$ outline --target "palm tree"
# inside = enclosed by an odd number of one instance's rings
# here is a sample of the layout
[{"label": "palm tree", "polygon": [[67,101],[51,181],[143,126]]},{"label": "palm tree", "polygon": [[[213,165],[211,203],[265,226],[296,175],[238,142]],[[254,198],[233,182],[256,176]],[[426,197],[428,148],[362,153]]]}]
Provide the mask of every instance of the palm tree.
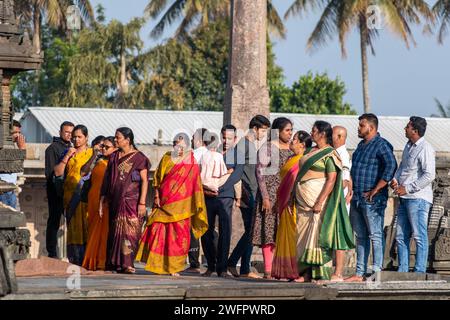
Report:
[{"label": "palm tree", "polygon": [[41,30],[43,17],[45,17],[48,23],[52,27],[64,30],[66,29],[66,10],[71,5],[76,5],[80,10],[83,19],[86,24],[94,21],[94,11],[89,0],[17,0],[17,11],[21,13],[22,19],[26,24],[30,24],[32,26],[33,34],[32,40],[34,52],[40,53],[41,49]]},{"label": "palm tree", "polygon": [[[204,26],[213,21],[230,16],[230,8],[231,0],[150,0],[145,9],[145,14],[153,19],[157,19],[160,14],[165,10],[163,15],[151,32],[151,36],[155,38],[160,37],[169,24],[170,26],[181,17],[183,18],[175,33],[175,37],[179,37],[188,32],[191,27],[200,25]],[[285,28],[281,18],[272,4],[272,0],[267,0],[267,9],[268,27],[271,32],[283,37],[285,36]],[[168,6],[167,10],[164,9]]]},{"label": "palm tree", "polygon": [[[374,40],[378,35],[378,30],[371,25],[373,18],[378,19],[371,10],[373,1],[367,0],[295,0],[286,13],[285,18],[311,10],[318,8],[323,9],[322,14],[318,22],[308,40],[307,47],[308,50],[319,47],[325,44],[337,33],[340,43],[342,56],[345,58],[347,54],[346,49],[346,39],[355,26],[360,34],[360,44],[362,68],[363,94],[364,112],[370,112],[371,108],[369,92],[367,49],[369,47],[373,55],[375,55],[374,46]],[[386,26],[403,40],[409,49],[410,43],[416,45],[410,28],[410,23],[419,24],[421,23],[420,15],[429,20],[433,20],[433,14],[425,0],[381,0],[376,2],[376,7],[382,15]]]},{"label": "palm tree", "polygon": [[446,118],[450,118],[450,102],[448,103],[446,107],[444,107],[442,103],[436,98],[433,99],[435,100],[439,113],[438,115],[434,114],[430,115],[433,117],[439,117]]},{"label": "palm tree", "polygon": [[438,41],[442,44],[444,38],[447,34],[450,21],[450,0],[438,0],[432,9],[436,16],[438,21],[440,22],[440,26],[438,36]]}]

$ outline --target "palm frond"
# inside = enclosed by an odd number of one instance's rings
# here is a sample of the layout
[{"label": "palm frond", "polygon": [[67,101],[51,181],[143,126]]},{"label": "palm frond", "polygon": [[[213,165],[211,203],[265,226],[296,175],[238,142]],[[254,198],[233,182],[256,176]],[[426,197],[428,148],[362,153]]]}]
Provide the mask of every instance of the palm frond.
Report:
[{"label": "palm frond", "polygon": [[151,17],[152,19],[156,19],[164,9],[167,6],[168,0],[150,0],[150,1],[147,5],[144,10],[144,15],[145,13],[146,17]]},{"label": "palm frond", "polygon": [[438,41],[441,45],[442,44],[445,37],[447,36],[450,23],[450,0],[439,0],[433,7],[432,9],[440,25],[438,35]]},{"label": "palm frond", "polygon": [[269,31],[274,34],[284,39],[285,39],[286,35],[286,30],[283,22],[277,11],[273,5],[271,0],[267,0],[267,19]]},{"label": "palm frond", "polygon": [[338,15],[338,9],[341,4],[341,0],[331,0],[326,7],[323,12],[320,18],[313,31],[308,39],[307,44],[307,51],[310,51],[314,48],[320,47],[326,44],[328,40],[332,40],[333,36],[336,31],[336,19]]},{"label": "palm frond", "polygon": [[160,20],[151,32],[151,37],[156,38],[160,37],[161,35],[164,31],[166,27],[167,26],[171,24],[177,19],[181,17],[184,10],[185,6],[187,0],[176,0],[166,11],[164,15],[162,16]]}]

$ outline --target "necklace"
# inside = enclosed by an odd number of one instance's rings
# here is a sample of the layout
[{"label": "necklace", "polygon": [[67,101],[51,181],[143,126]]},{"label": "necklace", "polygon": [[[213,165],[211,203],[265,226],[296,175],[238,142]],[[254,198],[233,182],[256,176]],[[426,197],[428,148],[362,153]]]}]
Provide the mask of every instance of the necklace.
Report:
[{"label": "necklace", "polygon": [[119,178],[122,182],[123,181],[125,177],[125,173],[127,174],[131,171],[133,164],[128,162],[137,154],[137,151],[134,151],[128,158],[118,165],[119,174]]}]

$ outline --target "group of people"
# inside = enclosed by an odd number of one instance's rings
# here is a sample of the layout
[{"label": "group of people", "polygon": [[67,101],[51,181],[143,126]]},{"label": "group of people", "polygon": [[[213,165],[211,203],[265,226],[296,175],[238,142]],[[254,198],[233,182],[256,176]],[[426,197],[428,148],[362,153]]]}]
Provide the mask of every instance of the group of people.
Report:
[{"label": "group of people", "polygon": [[[378,118],[371,113],[359,116],[358,136],[362,139],[351,159],[346,147],[347,129],[324,121],[316,121],[309,132],[302,130],[294,132],[293,123],[283,116],[271,122],[261,114],[251,118],[247,135],[238,140],[236,127],[225,125],[218,134],[201,127],[191,137],[184,133],[175,134],[172,150],[164,154],[153,176],[153,207],[147,215],[146,207],[150,176],[150,161],[135,147],[133,132],[128,128],[118,128],[114,137],[96,137],[88,147],[88,131],[86,127],[66,122],[61,125],[60,134],[46,150],[46,177],[50,212],[47,231],[47,249],[50,257],[56,257],[56,238],[61,212],[65,213],[67,228],[67,254],[71,262],[92,270],[103,269],[134,274],[134,261],[145,262],[145,269],[154,273],[178,276],[189,260],[190,267],[186,271],[199,272],[200,242],[207,261],[207,269],[202,276],[259,278],[258,274],[251,272],[250,261],[254,245],[261,248],[264,262],[264,278],[306,282],[318,280],[345,281],[363,281],[368,271],[368,259],[371,245],[373,253],[373,272],[381,271],[383,262],[383,226],[389,185],[400,198],[397,223],[397,241],[399,256],[399,272],[409,272],[409,243],[412,236],[416,240],[417,254],[415,272],[426,272],[428,252],[427,226],[428,214],[433,198],[431,184],[435,175],[435,151],[425,139],[426,119],[412,116],[405,128],[407,143],[398,169],[391,144],[378,134]],[[239,207],[245,231],[230,254],[233,213]],[[357,260],[356,275],[344,279],[345,252],[356,247]]]},{"label": "group of people", "polygon": [[49,210],[49,217],[47,226],[46,243],[49,257],[57,257],[57,234],[60,224],[61,214],[64,213],[67,229],[67,257],[71,263],[82,266],[90,270],[111,270],[127,273],[135,273],[134,262],[141,233],[141,229],[146,213],[146,203],[150,174],[150,163],[147,157],[135,147],[133,131],[126,127],[118,128],[113,136],[98,136],[88,145],[88,129],[83,125],[75,125],[70,122],[63,122],[60,127],[60,136],[54,138],[52,143],[45,151],[46,165],[47,191]]}]

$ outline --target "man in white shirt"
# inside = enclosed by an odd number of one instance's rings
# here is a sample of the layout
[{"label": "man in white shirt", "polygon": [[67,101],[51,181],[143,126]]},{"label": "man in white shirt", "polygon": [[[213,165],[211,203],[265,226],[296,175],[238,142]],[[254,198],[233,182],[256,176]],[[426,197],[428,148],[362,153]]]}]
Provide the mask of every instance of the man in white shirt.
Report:
[{"label": "man in white shirt", "polygon": [[[201,167],[203,155],[209,150],[206,147],[205,139],[209,136],[207,128],[200,128],[195,131],[191,141],[193,150],[194,157],[197,163]],[[189,253],[188,255],[190,267],[184,271],[194,273],[200,273],[200,263],[199,259],[200,255],[200,239],[196,239],[191,231],[191,236]]]},{"label": "man in white shirt", "polygon": [[[350,156],[347,150],[346,146],[347,132],[346,128],[339,126],[335,126],[333,129],[333,146],[339,155],[341,159],[343,168],[342,169],[342,177],[344,192],[344,196],[346,197],[347,211],[349,214],[350,210],[350,203],[352,196],[352,183],[350,173],[351,165]],[[343,268],[345,261],[345,250],[336,250],[335,254],[336,260],[336,269],[335,273],[332,277],[331,281],[343,281]]]},{"label": "man in white shirt", "polygon": [[192,138],[192,145],[194,156],[195,159],[198,164],[201,165],[203,155],[209,150],[206,147],[205,139],[207,136],[208,130],[204,128],[201,128],[196,130]]},{"label": "man in white shirt", "polygon": [[339,155],[342,161],[343,169],[342,176],[344,192],[344,196],[346,197],[347,209],[349,213],[350,209],[350,203],[352,196],[353,191],[352,190],[352,182],[350,174],[351,167],[351,163],[350,156],[347,150],[346,146],[347,132],[346,128],[339,126],[335,126],[333,129],[333,146]]}]

